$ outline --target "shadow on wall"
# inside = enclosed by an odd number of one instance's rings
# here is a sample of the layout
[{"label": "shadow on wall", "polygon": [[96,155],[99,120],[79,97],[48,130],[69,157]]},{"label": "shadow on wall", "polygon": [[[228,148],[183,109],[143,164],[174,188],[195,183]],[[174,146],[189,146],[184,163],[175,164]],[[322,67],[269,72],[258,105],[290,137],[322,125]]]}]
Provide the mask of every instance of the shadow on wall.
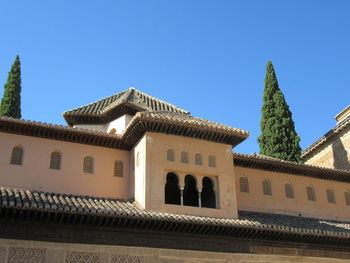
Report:
[{"label": "shadow on wall", "polygon": [[350,170],[350,164],[348,154],[341,140],[337,140],[332,144],[333,156],[333,165],[335,169],[348,170]]}]

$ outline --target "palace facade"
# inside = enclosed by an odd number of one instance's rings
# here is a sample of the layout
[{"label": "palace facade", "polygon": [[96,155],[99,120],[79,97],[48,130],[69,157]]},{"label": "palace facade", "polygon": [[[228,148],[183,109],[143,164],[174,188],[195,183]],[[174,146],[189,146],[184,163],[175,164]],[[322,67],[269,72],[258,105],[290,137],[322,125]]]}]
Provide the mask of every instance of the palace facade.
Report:
[{"label": "palace facade", "polygon": [[304,164],[289,162],[257,154],[246,155],[233,152],[234,147],[249,137],[248,131],[194,117],[188,111],[131,88],[120,93],[63,113],[68,126],[62,126],[3,117],[0,118],[0,263],[29,262],[75,263],[86,262],[117,263],[151,263],[268,262],[348,262],[350,258],[350,172],[348,168],[350,141],[349,136],[350,122],[349,107],[339,114],[337,126],[303,152]]}]

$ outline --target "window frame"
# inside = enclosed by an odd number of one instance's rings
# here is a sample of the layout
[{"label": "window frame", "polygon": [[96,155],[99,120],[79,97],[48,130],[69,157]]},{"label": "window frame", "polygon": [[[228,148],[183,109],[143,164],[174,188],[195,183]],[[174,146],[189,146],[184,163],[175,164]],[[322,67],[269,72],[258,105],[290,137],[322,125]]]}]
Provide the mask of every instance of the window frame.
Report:
[{"label": "window frame", "polygon": [[[83,159],[83,173],[88,174],[94,174],[95,172],[95,158],[91,155],[85,155]],[[86,165],[85,162],[86,158],[91,158],[91,170],[90,172],[85,169],[86,168],[85,165]]]}]

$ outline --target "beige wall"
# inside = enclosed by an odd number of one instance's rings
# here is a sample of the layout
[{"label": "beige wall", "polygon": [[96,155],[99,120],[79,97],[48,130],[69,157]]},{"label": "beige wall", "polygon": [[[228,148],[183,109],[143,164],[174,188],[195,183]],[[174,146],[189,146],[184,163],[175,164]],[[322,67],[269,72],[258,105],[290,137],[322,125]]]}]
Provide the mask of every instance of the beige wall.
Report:
[{"label": "beige wall", "polygon": [[[68,193],[82,195],[89,195],[101,197],[122,198],[131,198],[128,196],[129,164],[129,160],[130,152],[120,150],[67,142],[4,133],[0,133],[0,168],[1,166],[0,179],[1,185],[35,190],[50,191],[60,193]],[[24,147],[23,165],[10,165],[10,159],[12,148],[18,144]],[[49,163],[50,153],[55,150],[59,150],[62,154],[62,164],[60,170],[49,169]],[[94,157],[95,165],[93,174],[82,173],[83,159],[86,155],[90,155]],[[124,163],[124,177],[114,177],[114,162],[121,159]]]},{"label": "beige wall", "polygon": [[350,130],[346,133],[341,135],[340,138],[327,145],[324,149],[316,154],[306,161],[307,165],[308,164],[325,167],[340,169],[350,170]]},{"label": "beige wall", "polygon": [[147,166],[146,165],[147,158],[146,153],[146,136],[143,136],[142,138],[134,148],[132,152],[133,152],[134,156],[134,162],[135,176],[134,174],[135,182],[135,191],[134,195],[135,197],[135,201],[139,204],[144,208],[146,207],[146,200],[148,197],[146,194],[146,184],[148,180],[146,170]]},{"label": "beige wall", "polygon": [[[263,212],[284,214],[308,217],[341,220],[350,220],[350,207],[345,204],[344,192],[350,190],[350,184],[333,181],[317,179],[310,177],[286,174],[239,167],[235,167],[238,210]],[[272,189],[272,196],[263,195],[262,181],[267,178],[271,181]],[[239,177],[246,176],[249,182],[249,193],[245,193],[240,191]],[[307,198],[306,189],[307,185],[313,185],[316,195],[316,201],[309,201]],[[292,183],[294,191],[294,199],[286,198],[285,191],[285,183]],[[336,204],[328,203],[326,191],[330,186],[333,189],[335,194]]]},{"label": "beige wall", "polygon": [[[349,252],[336,252],[321,250],[314,250],[310,251],[290,248],[280,248],[264,247],[258,248],[251,247],[251,254],[229,253],[206,252],[186,250],[178,250],[138,247],[132,247],[104,245],[89,245],[65,243],[46,242],[0,239],[0,263],[15,262],[40,263],[62,263],[67,262],[80,263],[79,258],[84,257],[84,262],[107,263],[211,263],[293,263],[342,263],[349,262],[349,260],[336,258],[336,256],[349,258]],[[323,254],[329,255],[328,258],[316,256]],[[306,253],[313,256],[301,256]],[[72,260],[72,256],[76,256],[75,260]],[[278,252],[283,255],[274,254]],[[18,253],[16,257],[15,251]]]},{"label": "beige wall", "polygon": [[[207,141],[178,136],[155,133],[146,133],[146,152],[147,156],[146,165],[146,194],[147,198],[145,206],[148,210],[185,214],[232,218],[237,216],[236,199],[234,173],[232,162],[231,146]],[[175,173],[179,178],[180,187],[184,187],[184,179],[187,174],[193,175],[197,180],[197,188],[202,190],[202,178],[206,176],[210,177],[214,182],[218,209],[204,208],[165,204],[164,188],[166,181],[166,177],[169,172]],[[180,163],[180,151],[187,151],[189,154],[189,163]],[[194,156],[197,151],[202,155],[203,165],[201,166],[194,164]],[[216,168],[208,166],[208,155],[216,155]],[[167,161],[167,149],[172,149],[175,153],[175,162]]]}]

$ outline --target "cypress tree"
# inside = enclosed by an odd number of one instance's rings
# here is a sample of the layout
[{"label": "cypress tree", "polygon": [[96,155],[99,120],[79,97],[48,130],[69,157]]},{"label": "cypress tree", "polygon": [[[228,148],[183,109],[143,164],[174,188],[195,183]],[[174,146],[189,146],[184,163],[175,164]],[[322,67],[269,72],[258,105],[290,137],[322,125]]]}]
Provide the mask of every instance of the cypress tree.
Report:
[{"label": "cypress tree", "polygon": [[18,55],[17,55],[9,73],[8,74],[8,78],[6,83],[4,86],[4,92],[2,100],[0,106],[0,116],[4,116],[11,117],[19,119],[21,118],[21,95],[20,97],[21,89],[21,75],[20,60]]},{"label": "cypress tree", "polygon": [[301,149],[299,143],[301,138],[296,134],[294,123],[292,119],[292,115],[286,102],[283,94],[279,87],[274,68],[271,61],[268,60],[266,70],[265,83],[263,99],[263,105],[261,110],[262,114],[260,125],[261,127],[261,133],[258,139],[261,154],[288,161],[301,162]]}]

